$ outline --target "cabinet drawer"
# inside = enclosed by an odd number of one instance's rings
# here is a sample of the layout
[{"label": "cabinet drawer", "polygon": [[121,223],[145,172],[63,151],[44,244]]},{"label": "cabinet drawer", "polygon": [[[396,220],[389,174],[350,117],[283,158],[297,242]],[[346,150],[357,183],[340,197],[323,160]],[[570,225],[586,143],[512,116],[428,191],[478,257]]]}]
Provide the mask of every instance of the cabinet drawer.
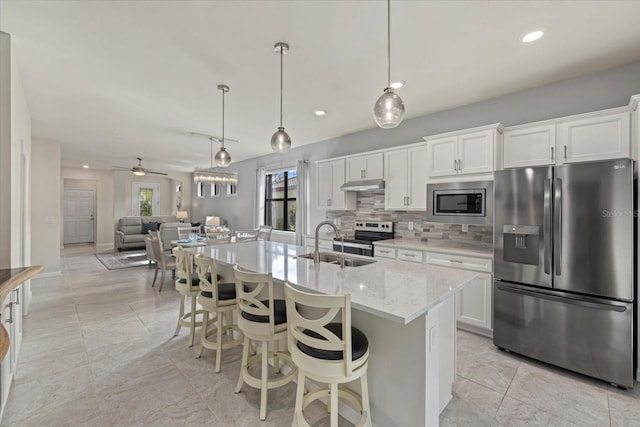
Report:
[{"label": "cabinet drawer", "polygon": [[431,253],[427,253],[427,264],[436,265],[461,269],[462,269],[492,273],[492,260],[489,258],[480,258],[450,254]]},{"label": "cabinet drawer", "polygon": [[423,262],[423,252],[421,251],[405,249],[398,249],[397,259],[407,261],[421,263]]},{"label": "cabinet drawer", "polygon": [[396,249],[387,247],[381,247],[375,246],[374,252],[374,256],[377,257],[388,258],[395,259],[396,257]]}]

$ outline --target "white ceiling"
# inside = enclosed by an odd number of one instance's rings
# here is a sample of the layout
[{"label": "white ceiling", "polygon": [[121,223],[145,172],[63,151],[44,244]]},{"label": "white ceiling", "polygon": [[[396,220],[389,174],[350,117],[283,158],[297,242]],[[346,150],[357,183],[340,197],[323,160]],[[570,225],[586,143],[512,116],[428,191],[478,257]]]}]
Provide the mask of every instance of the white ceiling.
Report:
[{"label": "white ceiling", "polygon": [[[62,141],[62,164],[76,167],[88,162],[92,167],[133,166],[137,156],[143,157],[143,166],[166,171],[192,171],[195,166],[209,166],[209,140],[189,133],[221,134],[221,94],[215,87],[222,82],[232,88],[226,96],[226,136],[241,142],[226,144],[234,161],[271,153],[269,141],[278,124],[279,58],[273,51],[274,42],[287,41],[292,50],[284,59],[284,125],[295,147],[373,127],[372,106],[386,84],[386,1],[0,1],[0,29],[14,36],[16,54],[32,116],[33,135]],[[406,86],[398,91],[406,104],[406,119],[640,60],[640,1],[392,1],[392,80],[406,80]],[[519,37],[529,30],[546,27],[546,37],[530,45],[519,43]],[[312,113],[317,108],[327,109],[327,115],[320,118]]]}]

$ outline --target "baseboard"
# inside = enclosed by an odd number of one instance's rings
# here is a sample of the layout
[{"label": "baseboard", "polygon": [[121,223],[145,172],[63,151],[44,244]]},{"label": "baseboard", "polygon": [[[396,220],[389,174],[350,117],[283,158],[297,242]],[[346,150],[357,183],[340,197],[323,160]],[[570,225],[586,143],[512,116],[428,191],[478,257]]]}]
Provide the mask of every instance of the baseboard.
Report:
[{"label": "baseboard", "polygon": [[42,278],[52,277],[57,276],[61,276],[62,274],[61,270],[56,271],[48,272],[41,273],[35,276],[32,280],[34,280]]},{"label": "baseboard", "polygon": [[476,326],[466,324],[462,322],[458,321],[456,325],[457,329],[463,330],[469,332],[486,337],[490,339],[493,339],[493,332],[492,330],[490,331],[483,328],[475,327]]},{"label": "baseboard", "polygon": [[98,243],[97,242],[96,247],[114,247],[114,243],[112,242],[110,243]]}]

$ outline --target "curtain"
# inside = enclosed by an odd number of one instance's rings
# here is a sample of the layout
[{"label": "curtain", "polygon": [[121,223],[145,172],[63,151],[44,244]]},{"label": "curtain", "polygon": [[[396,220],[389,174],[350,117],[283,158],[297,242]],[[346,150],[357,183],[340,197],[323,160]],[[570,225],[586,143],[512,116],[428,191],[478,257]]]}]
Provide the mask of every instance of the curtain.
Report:
[{"label": "curtain", "polygon": [[266,190],[265,186],[266,174],[266,170],[263,166],[257,169],[256,178],[256,209],[254,221],[255,221],[254,227],[258,227],[264,224],[265,202]]},{"label": "curtain", "polygon": [[309,175],[308,160],[299,160],[297,164],[297,199],[296,222],[296,245],[300,246],[304,246],[304,237],[307,229],[309,202]]}]

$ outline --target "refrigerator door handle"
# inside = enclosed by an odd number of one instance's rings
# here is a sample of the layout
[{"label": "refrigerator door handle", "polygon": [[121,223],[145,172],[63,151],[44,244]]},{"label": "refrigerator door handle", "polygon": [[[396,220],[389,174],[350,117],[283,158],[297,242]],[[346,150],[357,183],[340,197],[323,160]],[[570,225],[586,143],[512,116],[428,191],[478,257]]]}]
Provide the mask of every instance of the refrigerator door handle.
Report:
[{"label": "refrigerator door handle", "polygon": [[551,179],[544,179],[544,201],[543,224],[544,252],[544,271],[546,274],[550,274],[551,258],[551,189]]},{"label": "refrigerator door handle", "polygon": [[554,258],[554,265],[555,275],[560,276],[562,273],[562,239],[562,179],[555,179],[554,186],[553,217],[554,217],[553,226],[553,234],[554,246],[553,250]]},{"label": "refrigerator door handle", "polygon": [[534,291],[522,288],[518,286],[501,283],[496,283],[496,285],[499,290],[526,295],[538,298],[570,304],[595,309],[622,312],[626,311],[626,307],[623,305],[619,305],[612,303],[593,302],[575,298],[555,295],[550,292],[546,292],[543,290],[538,290]]}]

